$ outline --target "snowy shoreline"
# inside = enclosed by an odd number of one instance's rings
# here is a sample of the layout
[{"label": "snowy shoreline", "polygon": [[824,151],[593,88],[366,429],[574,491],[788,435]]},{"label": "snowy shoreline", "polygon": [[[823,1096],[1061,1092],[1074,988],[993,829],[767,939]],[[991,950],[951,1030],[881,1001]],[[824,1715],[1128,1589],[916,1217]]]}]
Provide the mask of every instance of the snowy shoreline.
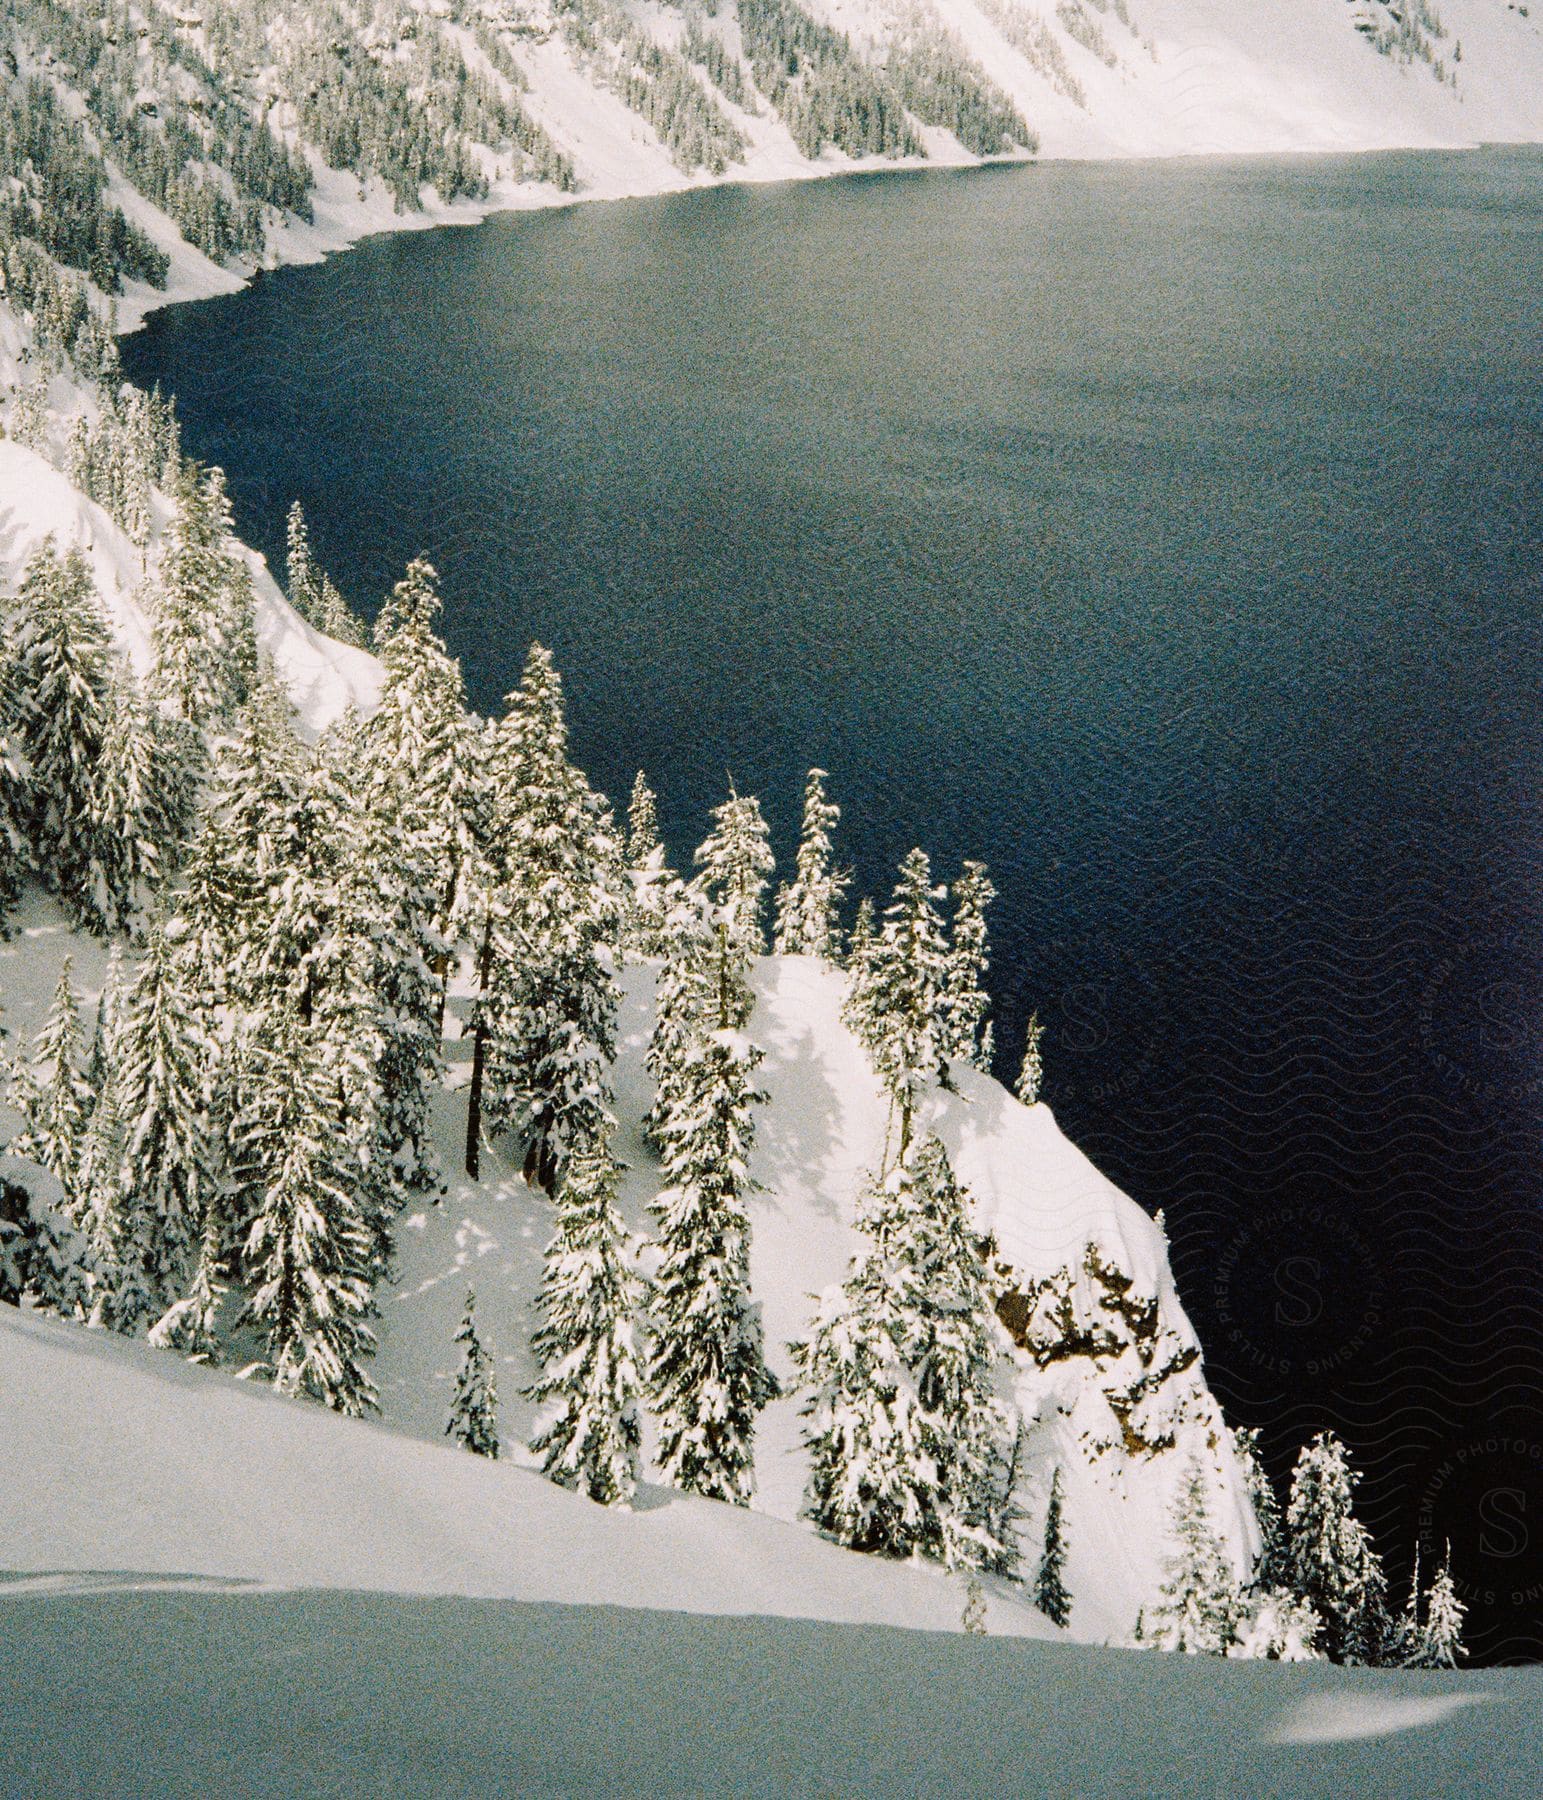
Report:
[{"label": "snowy shoreline", "polygon": [[354,176],[328,169],[317,178],[315,223],[286,221],[270,234],[270,256],[247,270],[218,266],[189,251],[163,291],[132,281],[118,300],[118,335],[131,336],[157,311],[239,292],[262,276],[285,268],[314,266],[378,237],[481,224],[496,216],[570,209],[590,205],[661,199],[709,189],[764,187],[821,181],[1054,165],[1092,167],[1214,162],[1245,162],[1431,153],[1470,154],[1487,150],[1543,148],[1543,138],[1389,143],[1374,141],[1342,146],[1314,144],[1223,150],[1132,152],[1128,154],[1027,154],[992,157],[877,158],[708,176],[682,177],[678,183],[629,189],[602,183],[578,193],[565,193],[546,184],[501,184],[483,200],[435,203],[416,213],[396,212],[384,192],[373,192],[363,200],[341,196],[336,189],[355,186]]}]

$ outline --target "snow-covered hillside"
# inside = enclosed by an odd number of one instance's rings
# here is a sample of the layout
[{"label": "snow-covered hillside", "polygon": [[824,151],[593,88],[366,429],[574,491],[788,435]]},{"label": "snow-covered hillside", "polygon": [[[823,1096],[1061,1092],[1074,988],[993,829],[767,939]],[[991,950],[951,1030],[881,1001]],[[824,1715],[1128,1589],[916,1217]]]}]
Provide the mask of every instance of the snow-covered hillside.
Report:
[{"label": "snow-covered hillside", "polygon": [[[80,35],[53,0],[25,0],[12,26],[13,104],[27,80],[47,88],[52,141],[77,117],[83,133],[67,154],[99,157],[105,200],[145,242],[113,253],[124,270],[119,314],[128,326],[165,301],[230,290],[258,264],[308,260],[374,232],[480,217],[490,210],[649,194],[724,180],[786,180],[900,163],[964,164],[985,156],[1112,157],[1459,145],[1543,137],[1543,14],[1506,0],[1038,0],[723,0],[712,9],[662,0],[307,0],[259,9],[242,0],[215,0],[205,9],[152,3],[143,18],[114,0],[95,38]],[[174,129],[188,186],[163,191],[149,167]],[[19,167],[15,180],[43,206],[44,174]],[[344,67],[325,46],[341,39],[358,47]],[[410,166],[391,133],[415,144]]]},{"label": "snow-covered hillside", "polygon": [[[1012,1297],[1067,1271],[1080,1318],[1114,1331],[1144,1295],[1155,1301],[1152,1329],[1124,1346],[1060,1359],[1043,1369],[1003,1331],[1000,1385],[1028,1423],[1024,1541],[1031,1549],[1042,1523],[1051,1470],[1060,1467],[1067,1492],[1073,1637],[1123,1641],[1162,1580],[1172,1496],[1188,1456],[1198,1454],[1211,1472],[1213,1517],[1241,1572],[1257,1543],[1231,1444],[1201,1373],[1194,1336],[1174,1291],[1159,1230],[1060,1134],[1047,1107],[1024,1108],[991,1079],[960,1069],[958,1094],[932,1093],[925,1112],[974,1197],[977,1227],[994,1238],[1002,1314],[1016,1323]],[[839,1018],[842,977],[809,958],[766,958],[760,966],[751,1034],[768,1054],[759,1076],[767,1093],[753,1169],[763,1188],[753,1209],[753,1290],[765,1318],[769,1358],[780,1377],[792,1373],[785,1345],[807,1331],[814,1293],[842,1279],[856,1242],[851,1223],[865,1172],[880,1163],[888,1109],[862,1049]],[[476,1287],[480,1328],[494,1349],[508,1452],[521,1463],[535,1413],[519,1392],[537,1373],[528,1351],[542,1251],[552,1231],[552,1203],[491,1153],[480,1184],[456,1177],[442,1201],[413,1208],[399,1223],[400,1279],[381,1293],[376,1376],[385,1426],[439,1446],[460,1351],[452,1341],[470,1284]],[[475,1531],[436,1554],[449,1591],[725,1610],[773,1611],[944,1626],[958,1618],[958,1584],[912,1572],[895,1591],[862,1560],[823,1549],[775,1605],[760,1560],[801,1570],[814,1549],[796,1529],[807,1471],[796,1398],[770,1406],[758,1430],[758,1508],[788,1527],[750,1540],[744,1569],[728,1508],[693,1506],[681,1532],[727,1546],[657,1581],[596,1572],[633,1566],[559,1533],[539,1572],[486,1556]],[[116,1415],[167,1410],[165,1445],[148,1419],[129,1433],[148,1450],[136,1463],[157,1487],[125,1502],[125,1517],[150,1523],[126,1531],[122,1553],[135,1568],[181,1569],[184,1508],[209,1499],[200,1480],[182,1501],[189,1456],[171,1448],[178,1432],[249,1434],[255,1481],[273,1432],[319,1458],[359,1455],[361,1488],[380,1434],[233,1385],[230,1375],[180,1371],[170,1355],[111,1347],[93,1380],[129,1383],[140,1397],[88,1402]],[[42,1495],[53,1480],[89,1491],[83,1441],[48,1440],[63,1387],[96,1368],[96,1335],[71,1359],[79,1328],[38,1324],[0,1341],[5,1404],[35,1408],[39,1450],[0,1535],[0,1566],[43,1569],[87,1554],[82,1542],[39,1536],[27,1520],[58,1516]],[[36,1029],[67,953],[83,994],[93,995],[106,971],[103,947],[72,932],[50,903],[38,900],[0,951],[0,988],[13,1034]],[[651,1021],[652,970],[628,969],[616,1077],[626,1223],[641,1234],[659,1185],[658,1165],[637,1129],[652,1093],[642,1061]],[[276,1540],[274,1568],[288,1580],[382,1586],[380,1552],[327,1530],[319,1539]],[[514,1493],[541,1518],[584,1520],[600,1510],[555,1493],[531,1471],[466,1472],[434,1455],[425,1465],[459,1495]],[[438,1109],[444,1167],[456,1170],[466,1108],[457,1063]],[[860,1611],[832,1611],[817,1596],[830,1570],[860,1560],[865,1572],[837,1578],[833,1593],[870,1595]],[[1041,1629],[1042,1621],[999,1587],[1004,1629]],[[256,1557],[199,1565],[203,1573],[265,1575],[269,1563]],[[1090,1245],[1101,1267],[1131,1281],[1113,1295],[1088,1270]],[[178,1424],[171,1413],[191,1404],[211,1409],[221,1423]],[[638,1515],[643,1540],[656,1531],[659,1490]],[[1136,1413],[1122,1399],[1145,1375],[1149,1390]],[[607,1545],[629,1526],[596,1523]],[[215,1460],[238,1467],[236,1443]]]},{"label": "snow-covered hillside", "polygon": [[326,1414],[116,1338],[0,1309],[0,1398],[8,1478],[0,1488],[0,1794],[174,1797],[340,1795],[805,1794],[1339,1796],[1531,1795],[1543,1747],[1543,1684],[1536,1669],[1419,1675],[1095,1649],[1051,1641],[1037,1614],[992,1595],[985,1638],[959,1634],[959,1586],[940,1572],[853,1556],[773,1520],[651,1489],[637,1514],[620,1517],[522,1471]]}]

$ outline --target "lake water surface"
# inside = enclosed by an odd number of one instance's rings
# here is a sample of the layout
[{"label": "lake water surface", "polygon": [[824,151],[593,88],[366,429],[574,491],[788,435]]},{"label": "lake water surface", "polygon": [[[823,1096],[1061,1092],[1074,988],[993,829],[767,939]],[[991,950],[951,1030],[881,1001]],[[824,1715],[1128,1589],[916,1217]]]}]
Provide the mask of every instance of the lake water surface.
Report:
[{"label": "lake water surface", "polygon": [[1543,558],[1543,154],[1492,151],[1299,160],[1028,167],[717,191],[530,215],[368,243],[322,267],[285,271],[241,295],[162,313],[124,346],[130,373],[176,392],[190,451],[227,468],[241,530],[281,568],[284,511],[299,496],[332,576],[367,612],[418,552],[443,573],[447,634],[482,710],[512,686],[533,636],[553,646],[567,680],[577,755],[619,802],[640,765],[657,786],[670,849],[685,861],[729,779],[761,796],[790,862],[803,770],[826,766],[862,890],[886,893],[896,861],[919,840],[947,879],[966,855],[987,859],[998,886],[993,981],[1004,1074],[1015,1067],[1030,1007],[1047,1021],[1047,1096],[1067,1131],[1145,1206],[1165,1208],[1177,1274],[1229,1417],[1262,1426],[1276,1471],[1314,1429],[1339,1428],[1368,1472],[1362,1499],[1401,1583],[1416,1535],[1437,1552],[1448,1536],[1484,1657],[1543,1657]]}]

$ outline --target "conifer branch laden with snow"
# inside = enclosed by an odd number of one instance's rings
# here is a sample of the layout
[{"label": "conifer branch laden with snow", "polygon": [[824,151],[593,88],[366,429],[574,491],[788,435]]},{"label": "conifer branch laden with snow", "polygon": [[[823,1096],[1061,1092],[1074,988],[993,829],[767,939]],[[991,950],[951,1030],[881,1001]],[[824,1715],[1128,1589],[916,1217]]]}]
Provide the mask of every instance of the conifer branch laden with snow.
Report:
[{"label": "conifer branch laden with snow", "polygon": [[823,1296],[808,1340],[792,1348],[807,1396],[805,1442],[812,1457],[805,1511],[823,1532],[850,1547],[891,1556],[926,1554],[953,1566],[1015,1571],[1012,1430],[993,1392],[994,1352],[983,1270],[967,1225],[967,1198],[953,1177],[941,1145],[930,1136],[868,1188],[857,1222],[866,1242],[843,1286]]},{"label": "conifer branch laden with snow", "polygon": [[752,1087],[760,1052],[733,1032],[707,1034],[689,1053],[660,1133],[666,1186],[652,1209],[658,1222],[660,1259],[654,1286],[648,1391],[660,1432],[659,1462],[666,1479],[688,1492],[747,1506],[753,1491],[753,1446],[756,1414],[778,1389],[765,1364],[760,1312],[750,1288],[749,1158],[754,1138],[753,1106],[766,1098]]},{"label": "conifer branch laden with snow", "polygon": [[491,1356],[481,1341],[475,1325],[475,1294],[469,1287],[463,1319],[453,1341],[463,1350],[445,1433],[473,1454],[493,1459],[500,1457],[496,1386]]},{"label": "conifer branch laden with snow", "polygon": [[817,767],[809,771],[804,798],[803,819],[794,881],[778,890],[774,950],[777,955],[807,954],[838,964],[842,950],[840,904],[852,880],[849,873],[834,868],[831,834],[840,818],[840,808],[828,799],[825,788],[827,772]]},{"label": "conifer branch laden with snow", "polygon": [[639,1283],[627,1264],[625,1233],[614,1202],[619,1169],[604,1143],[581,1147],[572,1157],[556,1198],[558,1229],[547,1249],[538,1306],[542,1322],[531,1347],[544,1372],[527,1394],[553,1414],[531,1443],[550,1479],[605,1505],[630,1506],[637,1484],[641,1447],[641,1379],[633,1337]]}]

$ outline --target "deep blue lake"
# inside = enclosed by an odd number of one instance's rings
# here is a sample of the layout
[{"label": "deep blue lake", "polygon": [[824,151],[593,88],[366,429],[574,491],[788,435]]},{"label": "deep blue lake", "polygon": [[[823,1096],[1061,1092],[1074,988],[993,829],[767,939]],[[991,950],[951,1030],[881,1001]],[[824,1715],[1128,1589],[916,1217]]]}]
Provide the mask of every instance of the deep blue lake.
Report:
[{"label": "deep blue lake", "polygon": [[1261,1426],[1277,1473],[1315,1429],[1340,1429],[1367,1473],[1361,1499],[1401,1588],[1416,1537],[1437,1554],[1448,1536],[1482,1658],[1543,1658],[1543,156],[1530,150],[1132,165],[1035,166],[715,191],[529,215],[367,243],[323,266],[280,272],[238,296],[165,311],[123,347],[130,374],[176,393],[190,451],[227,469],[240,528],[281,569],[284,513],[300,497],[324,565],[366,613],[419,552],[441,569],[449,637],[479,710],[496,707],[536,636],[559,656],[579,760],[620,803],[639,765],[651,776],[674,859],[686,863],[729,779],[760,795],[790,862],[805,767],[827,767],[861,890],[885,895],[900,855],[919,840],[945,879],[979,855],[997,880],[993,983],[1004,1074],[1015,1068],[1030,1007],[1047,1020],[1047,1096],[1066,1130],[1147,1208],[1165,1208],[1176,1271],[1229,1417]]}]

